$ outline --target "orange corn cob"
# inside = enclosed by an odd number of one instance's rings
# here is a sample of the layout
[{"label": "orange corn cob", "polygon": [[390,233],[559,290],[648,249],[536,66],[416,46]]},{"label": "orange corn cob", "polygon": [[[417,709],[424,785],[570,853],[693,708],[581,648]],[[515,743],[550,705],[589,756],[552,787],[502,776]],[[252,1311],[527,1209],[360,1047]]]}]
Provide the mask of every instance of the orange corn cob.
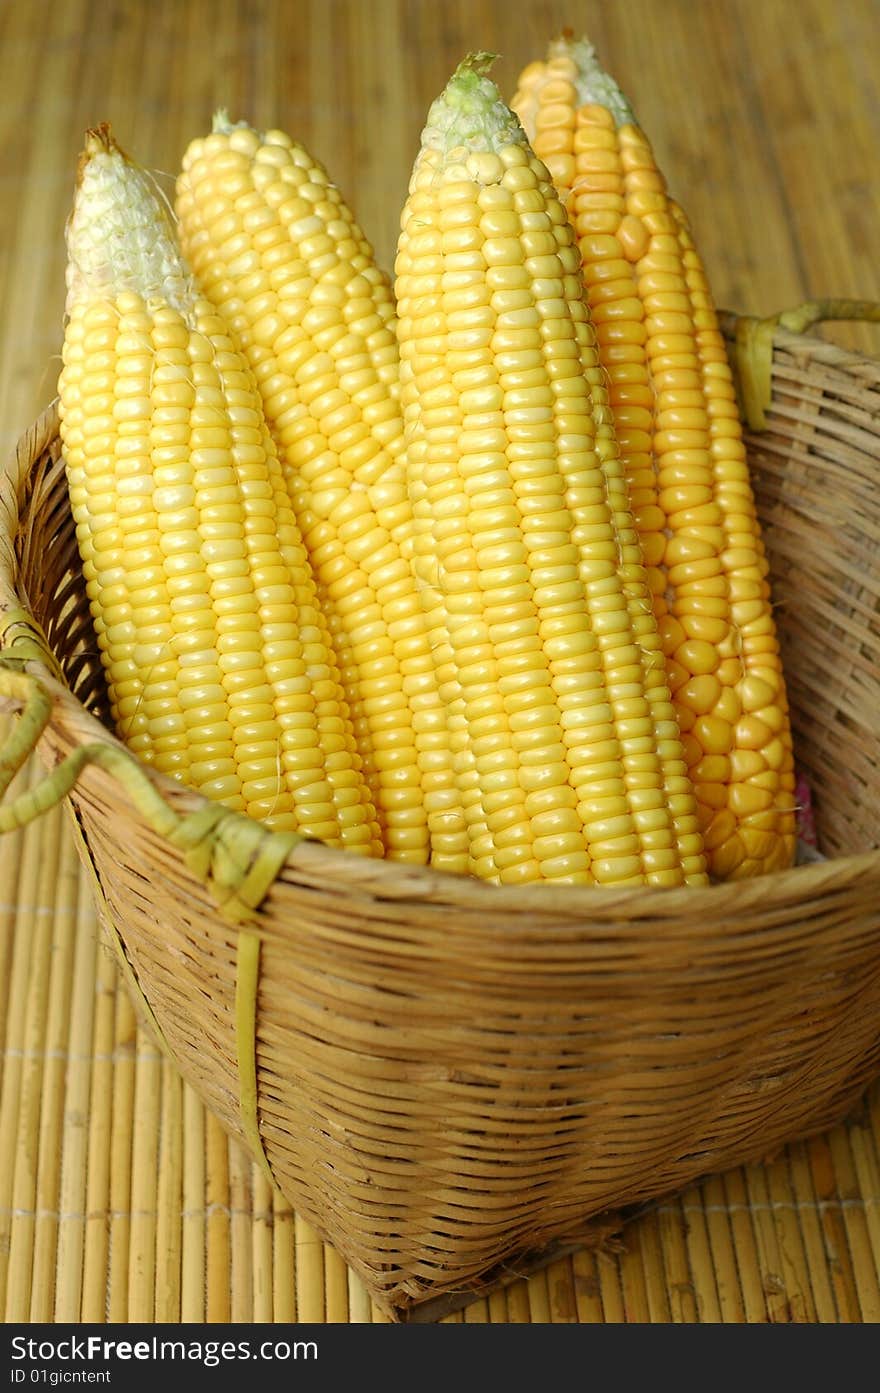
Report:
[{"label": "orange corn cob", "polygon": [[748,877],[791,865],[796,841],[793,755],[786,693],[770,598],[768,567],[756,513],[732,378],[705,272],[683,211],[670,196],[646,135],[614,80],[599,65],[591,44],[562,38],[550,45],[548,60],[526,66],[511,104],[567,206],[581,254],[583,276],[645,563],[712,875],[717,878]]}]

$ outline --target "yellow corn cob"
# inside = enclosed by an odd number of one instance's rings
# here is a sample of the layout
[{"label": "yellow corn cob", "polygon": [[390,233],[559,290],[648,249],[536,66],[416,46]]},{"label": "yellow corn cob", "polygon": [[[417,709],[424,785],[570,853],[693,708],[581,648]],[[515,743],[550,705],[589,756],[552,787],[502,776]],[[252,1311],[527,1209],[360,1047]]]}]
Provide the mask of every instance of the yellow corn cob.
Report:
[{"label": "yellow corn cob", "polygon": [[371,247],[323,167],[282,131],[259,133],[218,113],[212,133],[187,147],[177,185],[176,206],[182,245],[206,294],[222,314],[255,373],[268,423],[278,444],[290,494],[329,622],[388,857],[463,871],[467,865],[463,817],[453,776],[446,710],[440,699],[426,624],[410,562],[412,519],[404,473],[393,299],[389,282],[376,266]]},{"label": "yellow corn cob", "polygon": [[710,871],[717,878],[747,877],[791,865],[795,845],[794,769],[786,692],[771,607],[767,563],[755,510],[731,375],[705,273],[682,210],[670,196],[647,139],[615,82],[600,68],[591,45],[563,38],[550,45],[549,58],[523,69],[512,105],[566,203],[582,255],[583,275],[614,417],[688,764],[698,800]]},{"label": "yellow corn cob", "polygon": [[168,215],[149,177],[122,153],[105,125],[87,133],[68,227],[67,311],[59,389],[62,444],[88,593],[118,732],[145,762],[226,805],[259,820],[359,852],[381,856],[377,819],[364,780],[328,634],[253,377],[212,306],[196,297]]},{"label": "yellow corn cob", "polygon": [[395,272],[408,481],[415,513],[414,562],[436,630],[438,652],[458,696],[456,736],[463,796],[468,795],[471,867],[486,878],[508,883],[543,881],[672,885],[706,880],[701,837],[647,588],[579,274],[579,256],[564,208],[518,123],[485,73],[492,58],[474,54],[461,65],[429,112],[402,217]]}]

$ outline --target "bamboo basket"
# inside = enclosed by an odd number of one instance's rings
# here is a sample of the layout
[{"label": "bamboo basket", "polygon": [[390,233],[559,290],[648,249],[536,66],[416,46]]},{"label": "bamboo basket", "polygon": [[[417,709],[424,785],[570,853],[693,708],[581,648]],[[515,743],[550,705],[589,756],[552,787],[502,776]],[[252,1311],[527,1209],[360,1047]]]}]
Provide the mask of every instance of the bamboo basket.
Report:
[{"label": "bamboo basket", "polygon": [[508,887],[362,858],[268,831],[141,767],[108,730],[105,693],[76,552],[53,404],[25,435],[0,482],[0,704],[22,711],[0,761],[0,795],[33,747],[49,772],[36,791],[0,804],[0,829],[29,820],[63,796],[105,933],[136,1003],[182,1074],[294,1207],[361,1277],[374,1301],[395,1320],[430,1319],[571,1246],[596,1240],[648,1202],[838,1123],[880,1071],[880,834],[880,363],[803,332],[819,317],[876,317],[876,308],[838,303],[764,321],[721,316],[750,426],[747,442],[768,554],[793,718],[796,758],[812,789],[822,858],[755,881],[681,890]]}]

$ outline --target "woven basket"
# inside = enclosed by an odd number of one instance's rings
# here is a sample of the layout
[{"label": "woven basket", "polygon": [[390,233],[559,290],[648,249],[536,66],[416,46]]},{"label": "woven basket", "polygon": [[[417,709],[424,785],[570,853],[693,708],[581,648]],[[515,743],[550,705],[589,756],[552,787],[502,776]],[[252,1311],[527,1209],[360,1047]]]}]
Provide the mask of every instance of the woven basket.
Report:
[{"label": "woven basket", "polygon": [[64,795],[101,920],[137,1003],[184,1075],[229,1131],[240,1138],[300,1214],[331,1242],[393,1319],[429,1318],[566,1245],[589,1240],[651,1200],[839,1122],[880,1070],[880,434],[880,363],[778,325],[723,316],[752,429],[748,444],[768,552],[793,718],[797,762],[811,783],[823,859],[749,882],[683,890],[503,887],[355,856],[267,831],[142,768],[108,731],[106,699],[80,574],[53,407],[26,433],[0,485],[0,694],[22,713],[0,765],[0,794],[34,743],[51,777],[0,807],[0,825],[22,822]]}]

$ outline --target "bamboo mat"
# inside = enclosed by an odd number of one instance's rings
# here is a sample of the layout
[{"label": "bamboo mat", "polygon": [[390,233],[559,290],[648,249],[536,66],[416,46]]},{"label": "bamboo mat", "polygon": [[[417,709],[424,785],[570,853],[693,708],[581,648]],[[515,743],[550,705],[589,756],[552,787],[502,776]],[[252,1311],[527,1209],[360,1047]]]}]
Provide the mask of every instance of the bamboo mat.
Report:
[{"label": "bamboo mat", "polygon": [[[506,93],[552,32],[565,23],[586,29],[635,103],[677,196],[687,204],[720,305],[762,315],[825,295],[879,299],[880,115],[875,99],[880,36],[874,0],[580,0],[569,5],[547,0],[149,0],[0,0],[0,450],[4,456],[55,391],[63,294],[62,232],[84,127],[109,118],[120,140],[169,187],[183,148],[219,104],[259,125],[283,124],[329,166],[388,268],[393,260],[398,215],[426,108],[468,47],[500,53],[496,76]],[[139,1026],[97,924],[62,812],[53,812],[27,831],[0,837],[0,1312],[6,1322],[367,1322],[384,1320],[357,1279],[227,1139]],[[880,1085],[847,1125],[660,1202],[599,1251],[583,1249],[444,1318],[451,1322],[872,1322],[880,1319]],[[845,326],[827,331],[840,341],[880,354],[877,330]]]}]

